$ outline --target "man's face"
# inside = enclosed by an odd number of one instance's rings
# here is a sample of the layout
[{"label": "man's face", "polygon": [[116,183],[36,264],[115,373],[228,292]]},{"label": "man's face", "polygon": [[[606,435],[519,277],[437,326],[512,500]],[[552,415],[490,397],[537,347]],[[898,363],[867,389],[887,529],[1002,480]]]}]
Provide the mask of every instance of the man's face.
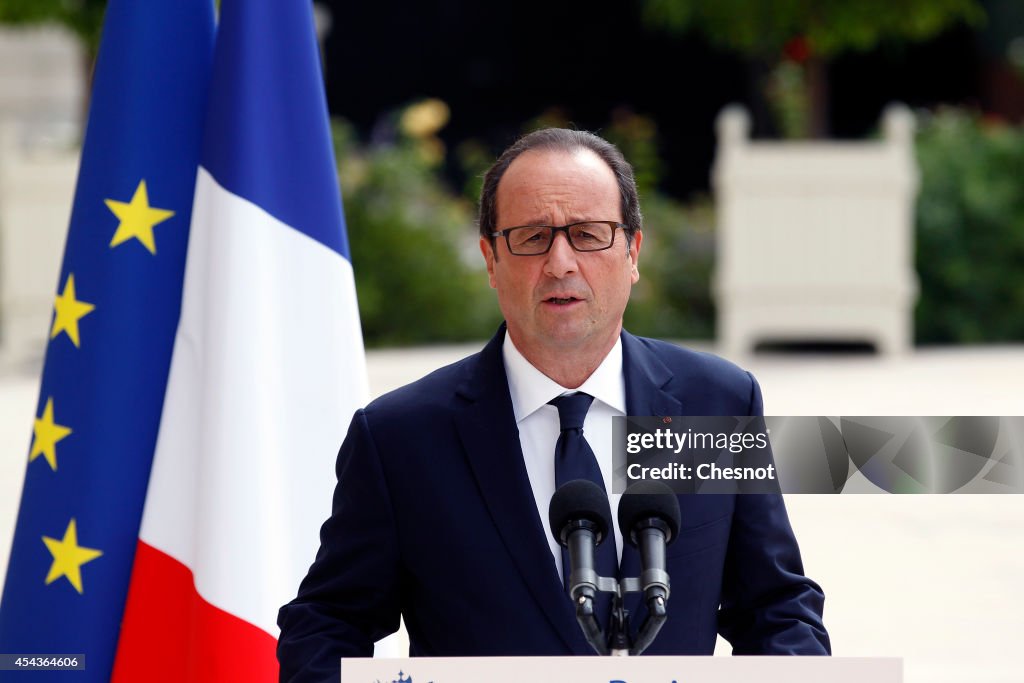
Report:
[{"label": "man's face", "polygon": [[[520,256],[509,253],[504,237],[497,238],[493,250],[489,239],[481,239],[481,248],[486,261],[491,286],[497,290],[498,300],[514,344],[528,358],[569,351],[606,353],[620,333],[623,313],[633,284],[638,280],[637,261],[643,235],[638,231],[628,249],[624,231],[617,228],[612,248],[595,252],[576,252],[563,233],[558,233],[549,251],[542,255]],[[562,225],[587,220],[622,221],[620,194],[614,174],[604,161],[588,149],[570,153],[533,149],[517,157],[503,175],[497,190],[497,230],[526,225]]]}]

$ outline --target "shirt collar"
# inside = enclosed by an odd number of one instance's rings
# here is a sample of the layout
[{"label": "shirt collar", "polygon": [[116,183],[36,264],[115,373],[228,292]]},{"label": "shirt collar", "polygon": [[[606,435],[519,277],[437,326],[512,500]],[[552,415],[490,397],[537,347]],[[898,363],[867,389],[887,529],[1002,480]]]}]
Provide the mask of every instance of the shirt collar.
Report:
[{"label": "shirt collar", "polygon": [[502,351],[515,417],[517,424],[553,399],[564,393],[578,391],[587,393],[625,415],[625,388],[622,370],[622,345],[620,336],[604,359],[587,380],[576,391],[563,387],[536,368],[522,355],[506,331]]}]

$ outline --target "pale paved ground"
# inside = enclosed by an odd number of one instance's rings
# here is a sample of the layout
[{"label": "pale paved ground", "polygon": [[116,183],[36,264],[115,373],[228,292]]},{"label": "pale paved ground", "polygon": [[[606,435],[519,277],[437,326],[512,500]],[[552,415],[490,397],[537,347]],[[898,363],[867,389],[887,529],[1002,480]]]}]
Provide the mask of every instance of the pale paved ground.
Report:
[{"label": "pale paved ground", "polygon": [[[820,582],[827,592],[826,620],[837,656],[904,656],[906,682],[1024,683],[1024,670],[1019,649],[1024,631],[1024,496],[864,496],[788,496],[790,515],[802,547],[807,573]],[[1024,346],[926,350],[899,360],[881,360],[868,356],[755,356],[740,363],[757,374],[764,392],[766,413],[776,415],[1020,415],[1024,414]],[[0,367],[0,582],[4,577],[37,395],[37,369]],[[376,396],[480,347],[475,345],[369,353],[370,385]]]}]

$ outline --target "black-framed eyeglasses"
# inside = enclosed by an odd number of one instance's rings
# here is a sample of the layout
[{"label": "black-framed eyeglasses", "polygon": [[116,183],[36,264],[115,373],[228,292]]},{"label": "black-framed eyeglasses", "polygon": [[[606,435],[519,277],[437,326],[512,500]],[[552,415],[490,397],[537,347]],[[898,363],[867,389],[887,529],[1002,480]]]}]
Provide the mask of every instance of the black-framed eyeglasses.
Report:
[{"label": "black-framed eyeglasses", "polygon": [[589,252],[605,250],[613,246],[616,228],[626,229],[627,225],[613,221],[584,221],[561,226],[518,226],[491,233],[491,237],[504,236],[510,253],[514,255],[539,255],[547,253],[550,249],[558,232],[564,232],[573,249],[580,252]]}]

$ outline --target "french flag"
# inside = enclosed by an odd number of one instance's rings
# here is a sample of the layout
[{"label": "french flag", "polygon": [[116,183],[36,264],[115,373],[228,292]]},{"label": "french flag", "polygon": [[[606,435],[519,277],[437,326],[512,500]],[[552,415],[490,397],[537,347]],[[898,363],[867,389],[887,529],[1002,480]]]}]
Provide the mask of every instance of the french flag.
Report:
[{"label": "french flag", "polygon": [[114,681],[276,681],[277,608],[292,598],[317,550],[319,526],[330,514],[335,456],[354,410],[367,401],[367,382],[354,284],[328,124],[319,57],[310,2],[303,0],[223,0],[215,45],[203,145],[196,183],[179,322],[113,674]]}]

